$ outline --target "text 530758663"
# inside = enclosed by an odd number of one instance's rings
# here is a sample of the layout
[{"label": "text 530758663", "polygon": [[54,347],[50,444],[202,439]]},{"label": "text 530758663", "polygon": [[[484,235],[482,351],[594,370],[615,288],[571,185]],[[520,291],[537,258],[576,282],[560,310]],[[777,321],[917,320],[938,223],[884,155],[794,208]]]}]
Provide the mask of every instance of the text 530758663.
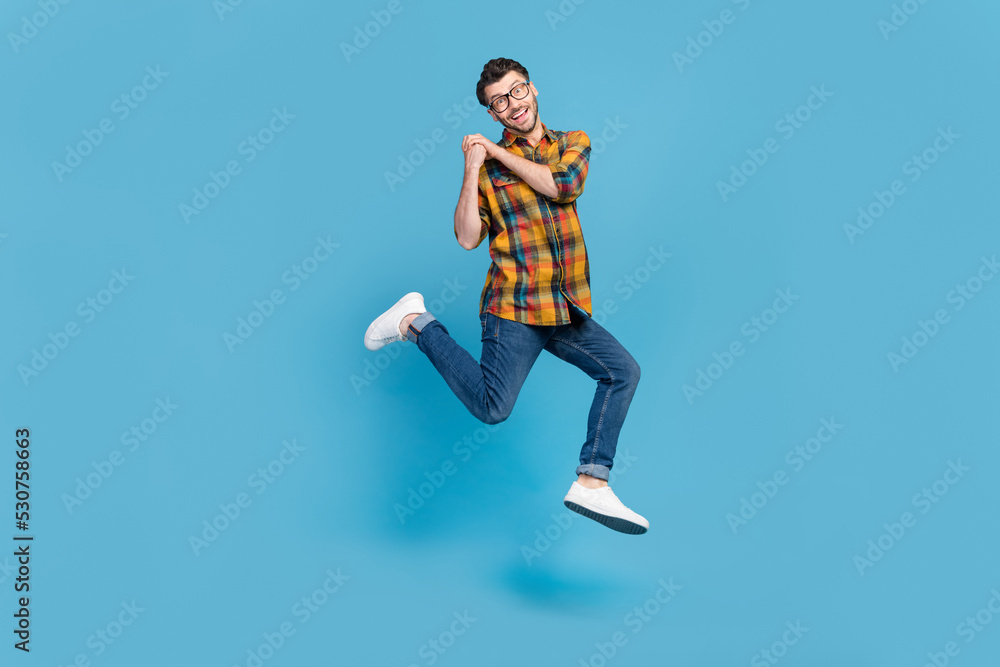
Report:
[{"label": "text 530758663", "polygon": [[[14,555],[17,560],[17,576],[14,580],[14,591],[19,594],[17,598],[17,608],[13,616],[15,620],[14,636],[21,641],[15,641],[15,648],[28,652],[30,639],[30,622],[29,599],[27,594],[30,590],[30,549],[32,536],[14,534]],[[15,435],[16,452],[15,471],[15,528],[23,532],[28,530],[30,517],[30,430],[25,428],[16,430]]]}]

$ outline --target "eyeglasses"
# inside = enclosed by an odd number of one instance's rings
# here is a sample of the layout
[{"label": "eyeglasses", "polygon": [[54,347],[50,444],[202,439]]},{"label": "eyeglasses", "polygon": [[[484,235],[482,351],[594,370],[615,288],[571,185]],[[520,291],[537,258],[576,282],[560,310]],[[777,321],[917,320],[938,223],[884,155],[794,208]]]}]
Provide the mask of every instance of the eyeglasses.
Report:
[{"label": "eyeglasses", "polygon": [[490,103],[489,107],[496,113],[500,113],[507,109],[509,105],[509,98],[511,97],[518,100],[523,99],[528,96],[529,90],[528,85],[531,81],[524,81],[514,86],[509,93],[499,96]]}]

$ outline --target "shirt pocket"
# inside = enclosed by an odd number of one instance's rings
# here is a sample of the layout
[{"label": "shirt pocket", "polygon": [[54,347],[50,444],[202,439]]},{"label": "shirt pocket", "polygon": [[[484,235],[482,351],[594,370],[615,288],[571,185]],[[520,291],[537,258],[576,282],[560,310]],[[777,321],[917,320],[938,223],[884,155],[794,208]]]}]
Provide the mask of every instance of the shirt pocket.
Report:
[{"label": "shirt pocket", "polygon": [[523,216],[524,212],[523,204],[519,199],[520,188],[518,186],[523,183],[522,179],[512,172],[493,176],[491,180],[498,205],[503,215],[505,226],[509,222],[517,222],[510,219]]},{"label": "shirt pocket", "polygon": [[495,187],[501,188],[522,182],[522,179],[513,172],[509,172],[504,174],[500,174],[490,177]]}]

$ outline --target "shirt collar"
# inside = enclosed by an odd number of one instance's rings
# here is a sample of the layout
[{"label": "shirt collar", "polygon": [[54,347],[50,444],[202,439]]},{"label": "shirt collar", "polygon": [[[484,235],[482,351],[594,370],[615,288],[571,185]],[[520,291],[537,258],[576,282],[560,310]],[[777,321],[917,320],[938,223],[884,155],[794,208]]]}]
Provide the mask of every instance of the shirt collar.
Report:
[{"label": "shirt collar", "polygon": [[[505,127],[503,131],[502,140],[497,144],[505,148],[513,144],[518,140],[522,140],[527,143],[527,139],[513,134]],[[554,132],[547,127],[543,121],[542,125],[543,131],[543,137],[548,137],[550,141],[557,142],[557,138]]]}]

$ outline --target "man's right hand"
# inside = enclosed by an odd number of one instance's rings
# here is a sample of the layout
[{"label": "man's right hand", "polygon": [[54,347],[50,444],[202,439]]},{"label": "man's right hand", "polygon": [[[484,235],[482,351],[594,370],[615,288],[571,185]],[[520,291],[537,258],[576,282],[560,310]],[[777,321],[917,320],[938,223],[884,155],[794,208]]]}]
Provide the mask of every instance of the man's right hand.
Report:
[{"label": "man's right hand", "polygon": [[478,173],[486,158],[486,150],[481,144],[473,144],[467,148],[463,148],[465,159],[465,167],[467,171],[472,170]]},{"label": "man's right hand", "polygon": [[481,239],[482,222],[479,210],[479,192],[478,185],[480,172],[487,155],[485,147],[478,143],[474,144],[464,140],[462,147],[465,158],[465,171],[461,192],[455,214],[455,232],[457,240],[462,247],[470,250],[478,245]]}]

